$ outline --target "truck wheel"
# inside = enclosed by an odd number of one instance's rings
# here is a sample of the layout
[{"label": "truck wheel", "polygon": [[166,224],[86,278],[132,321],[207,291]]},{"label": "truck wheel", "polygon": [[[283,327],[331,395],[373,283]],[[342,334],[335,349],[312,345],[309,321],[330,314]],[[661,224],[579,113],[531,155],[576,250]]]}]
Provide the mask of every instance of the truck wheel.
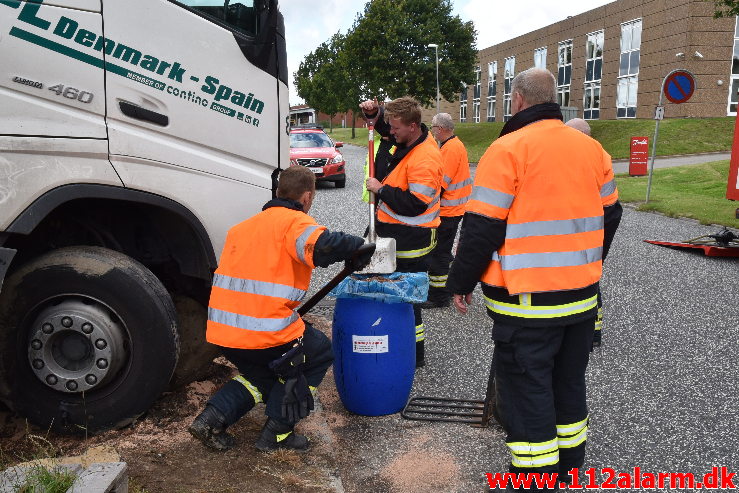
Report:
[{"label": "truck wheel", "polygon": [[40,426],[67,433],[95,432],[127,425],[147,410],[169,383],[177,362],[179,343],[174,305],[166,289],[150,270],[126,255],[105,248],[80,246],[64,248],[47,253],[23,266],[7,279],[0,296],[0,395],[11,408]]}]

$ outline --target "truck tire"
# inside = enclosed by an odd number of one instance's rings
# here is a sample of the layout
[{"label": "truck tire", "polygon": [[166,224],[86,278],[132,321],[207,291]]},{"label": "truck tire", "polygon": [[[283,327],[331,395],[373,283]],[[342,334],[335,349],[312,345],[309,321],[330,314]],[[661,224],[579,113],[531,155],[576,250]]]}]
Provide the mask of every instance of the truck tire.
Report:
[{"label": "truck tire", "polygon": [[179,344],[174,305],[166,289],[149,269],[126,255],[100,247],[79,246],[59,249],[45,254],[21,267],[7,279],[0,295],[0,396],[15,411],[42,427],[64,433],[92,433],[127,425],[146,411],[168,385],[177,363]]}]

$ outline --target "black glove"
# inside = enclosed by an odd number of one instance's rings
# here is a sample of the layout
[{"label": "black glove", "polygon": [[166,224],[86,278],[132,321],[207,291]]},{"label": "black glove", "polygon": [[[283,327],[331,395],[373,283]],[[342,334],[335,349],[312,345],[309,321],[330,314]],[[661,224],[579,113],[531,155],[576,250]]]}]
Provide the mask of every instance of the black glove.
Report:
[{"label": "black glove", "polygon": [[297,376],[287,379],[284,384],[285,392],[282,402],[282,416],[290,423],[294,423],[303,418],[307,417],[314,408],[314,400],[305,376],[301,372]]},{"label": "black glove", "polygon": [[353,253],[352,258],[346,261],[346,266],[351,268],[354,271],[359,271],[365,268],[370,262],[373,254],[374,254],[376,247],[375,243],[366,243],[361,246]]},{"label": "black glove", "polygon": [[268,364],[269,368],[280,376],[284,381],[284,394],[281,405],[282,411],[282,416],[292,423],[306,417],[314,407],[314,400],[303,372],[303,368],[306,360],[301,339],[299,339],[287,352]]}]

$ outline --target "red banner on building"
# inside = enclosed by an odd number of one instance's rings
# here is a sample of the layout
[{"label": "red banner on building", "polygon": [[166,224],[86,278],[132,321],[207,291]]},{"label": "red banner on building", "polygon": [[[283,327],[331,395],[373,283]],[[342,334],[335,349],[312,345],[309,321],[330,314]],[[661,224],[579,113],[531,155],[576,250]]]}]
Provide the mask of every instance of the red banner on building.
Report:
[{"label": "red banner on building", "polygon": [[631,140],[630,150],[629,173],[630,176],[642,176],[647,175],[648,153],[649,153],[648,146],[648,137],[632,137]]}]

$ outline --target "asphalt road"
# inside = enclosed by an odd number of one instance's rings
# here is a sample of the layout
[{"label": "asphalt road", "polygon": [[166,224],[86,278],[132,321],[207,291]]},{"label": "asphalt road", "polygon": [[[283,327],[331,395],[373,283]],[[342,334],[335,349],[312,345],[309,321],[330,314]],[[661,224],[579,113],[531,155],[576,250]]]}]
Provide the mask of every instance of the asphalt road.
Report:
[{"label": "asphalt road", "polygon": [[[646,472],[693,473],[701,477],[717,464],[739,474],[739,350],[739,259],[709,258],[692,252],[672,250],[644,243],[645,238],[678,241],[718,231],[695,222],[627,209],[607,262],[602,285],[605,303],[603,347],[592,356],[588,372],[590,419],[586,467],[615,469],[616,473],[631,472],[636,465]],[[422,491],[469,492],[487,491],[485,473],[504,472],[510,460],[499,428],[476,429],[464,424],[436,423],[403,420],[399,415],[376,418],[361,417],[345,413],[342,425],[334,428],[341,481],[345,492],[405,492]],[[413,394],[483,399],[492,351],[490,319],[485,315],[478,288],[472,310],[463,317],[450,308],[424,311],[427,333],[427,366],[416,372]],[[348,145],[343,151],[347,161],[347,188],[334,189],[332,184],[320,185],[311,215],[331,229],[361,235],[367,224],[367,206],[360,200],[364,149]],[[316,269],[312,284],[313,293],[340,269]],[[330,305],[317,308],[330,318]],[[403,483],[397,475],[409,476],[411,483]]]}]

